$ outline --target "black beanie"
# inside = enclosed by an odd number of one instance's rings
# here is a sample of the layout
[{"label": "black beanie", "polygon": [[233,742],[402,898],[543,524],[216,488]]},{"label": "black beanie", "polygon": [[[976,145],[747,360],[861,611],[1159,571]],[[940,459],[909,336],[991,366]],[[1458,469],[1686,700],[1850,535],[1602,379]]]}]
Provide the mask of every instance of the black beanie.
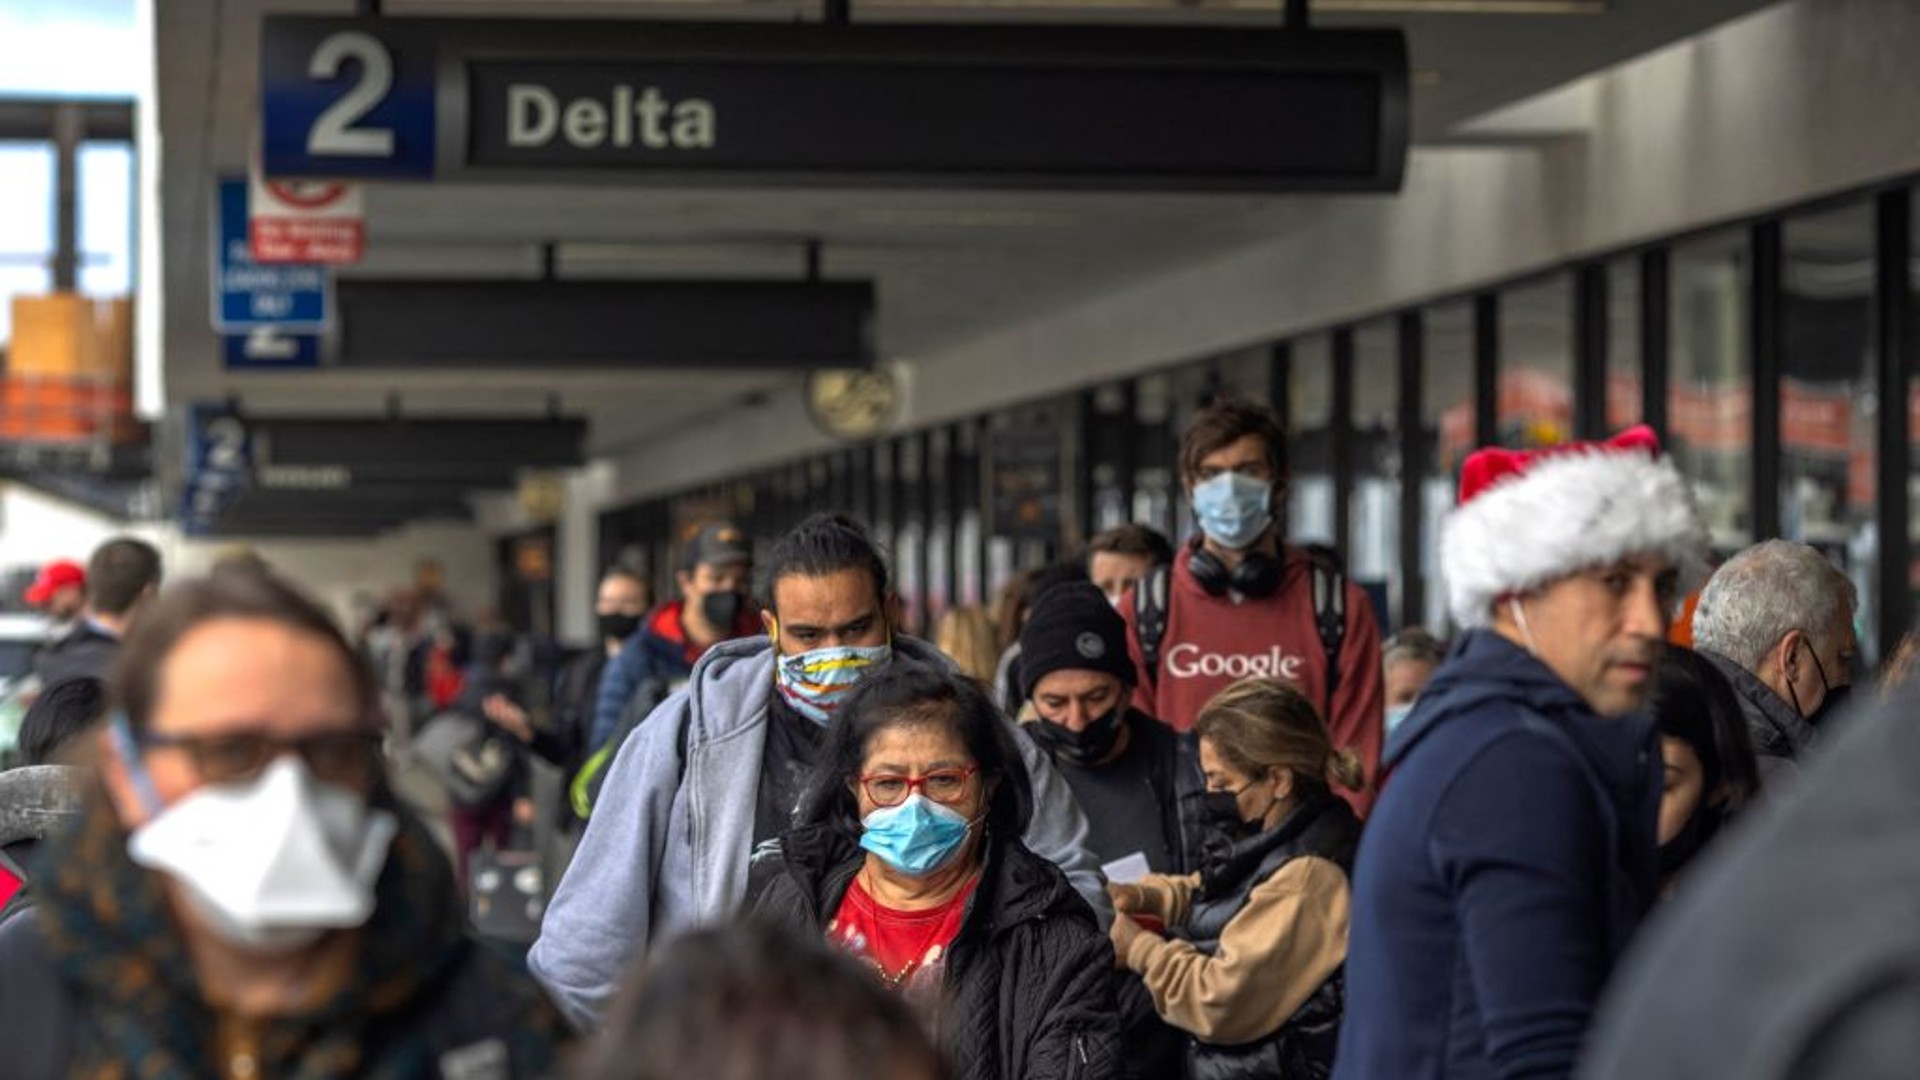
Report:
[{"label": "black beanie", "polygon": [[1031,697],[1035,685],[1045,676],[1058,670],[1092,670],[1114,675],[1130,687],[1136,680],[1136,670],[1128,652],[1126,624],[1099,588],[1089,583],[1079,582],[1055,586],[1040,596],[1020,637],[1019,667],[1022,697]]}]

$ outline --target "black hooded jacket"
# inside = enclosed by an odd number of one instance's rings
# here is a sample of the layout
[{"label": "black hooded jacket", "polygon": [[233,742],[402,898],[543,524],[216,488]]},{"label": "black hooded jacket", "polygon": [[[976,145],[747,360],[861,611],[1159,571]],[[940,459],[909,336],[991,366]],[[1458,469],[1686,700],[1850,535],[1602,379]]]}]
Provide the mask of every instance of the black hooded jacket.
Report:
[{"label": "black hooded jacket", "polygon": [[33,655],[32,667],[42,686],[49,688],[71,679],[82,678],[107,679],[120,649],[120,641],[91,623],[83,621],[67,635],[45,646]]},{"label": "black hooded jacket", "polygon": [[[1120,1076],[1118,1018],[1113,993],[1113,952],[1090,910],[1057,868],[1030,852],[1017,840],[988,837],[984,871],[949,954],[940,1038],[960,1080],[1102,1080]],[[823,934],[864,861],[864,852],[848,838],[825,826],[808,826],[783,837],[784,871],[769,881],[752,908],[754,917],[803,933]]]}]

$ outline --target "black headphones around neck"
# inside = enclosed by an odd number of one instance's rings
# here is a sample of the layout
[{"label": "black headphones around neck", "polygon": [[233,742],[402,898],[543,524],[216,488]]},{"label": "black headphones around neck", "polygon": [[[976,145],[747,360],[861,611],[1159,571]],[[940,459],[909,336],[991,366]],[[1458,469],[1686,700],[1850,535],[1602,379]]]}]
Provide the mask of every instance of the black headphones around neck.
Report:
[{"label": "black headphones around neck", "polygon": [[1257,550],[1249,550],[1237,566],[1229,570],[1222,560],[1206,549],[1203,540],[1197,538],[1191,543],[1187,565],[1190,574],[1209,596],[1220,597],[1232,591],[1253,599],[1262,599],[1272,596],[1278,589],[1281,580],[1282,560]]}]

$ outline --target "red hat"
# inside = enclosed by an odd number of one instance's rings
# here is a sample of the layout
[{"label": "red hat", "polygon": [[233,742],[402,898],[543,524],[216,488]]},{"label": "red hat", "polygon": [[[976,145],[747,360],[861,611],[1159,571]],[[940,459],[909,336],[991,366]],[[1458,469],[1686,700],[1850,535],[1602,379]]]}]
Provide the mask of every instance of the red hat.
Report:
[{"label": "red hat", "polygon": [[1661,457],[1658,439],[1650,428],[1640,425],[1602,443],[1577,443],[1530,452],[1488,448],[1473,452],[1462,468],[1459,503],[1442,527],[1441,559],[1451,615],[1465,629],[1488,625],[1495,601],[1545,585],[1571,573],[1637,554],[1661,554],[1681,569],[1684,587],[1704,574],[1709,539],[1688,487],[1671,462]]},{"label": "red hat", "polygon": [[44,565],[24,594],[24,601],[31,606],[45,605],[58,590],[71,586],[84,588],[86,579],[85,571],[79,564],[69,560],[58,560]]}]

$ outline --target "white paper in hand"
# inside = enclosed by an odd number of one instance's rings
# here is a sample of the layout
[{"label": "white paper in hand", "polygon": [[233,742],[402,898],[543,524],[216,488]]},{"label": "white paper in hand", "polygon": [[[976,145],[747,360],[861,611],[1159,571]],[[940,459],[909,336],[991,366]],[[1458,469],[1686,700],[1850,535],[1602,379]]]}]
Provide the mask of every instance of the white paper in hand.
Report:
[{"label": "white paper in hand", "polygon": [[1102,868],[1108,882],[1115,884],[1134,884],[1152,872],[1143,852],[1136,852],[1106,864]]}]

